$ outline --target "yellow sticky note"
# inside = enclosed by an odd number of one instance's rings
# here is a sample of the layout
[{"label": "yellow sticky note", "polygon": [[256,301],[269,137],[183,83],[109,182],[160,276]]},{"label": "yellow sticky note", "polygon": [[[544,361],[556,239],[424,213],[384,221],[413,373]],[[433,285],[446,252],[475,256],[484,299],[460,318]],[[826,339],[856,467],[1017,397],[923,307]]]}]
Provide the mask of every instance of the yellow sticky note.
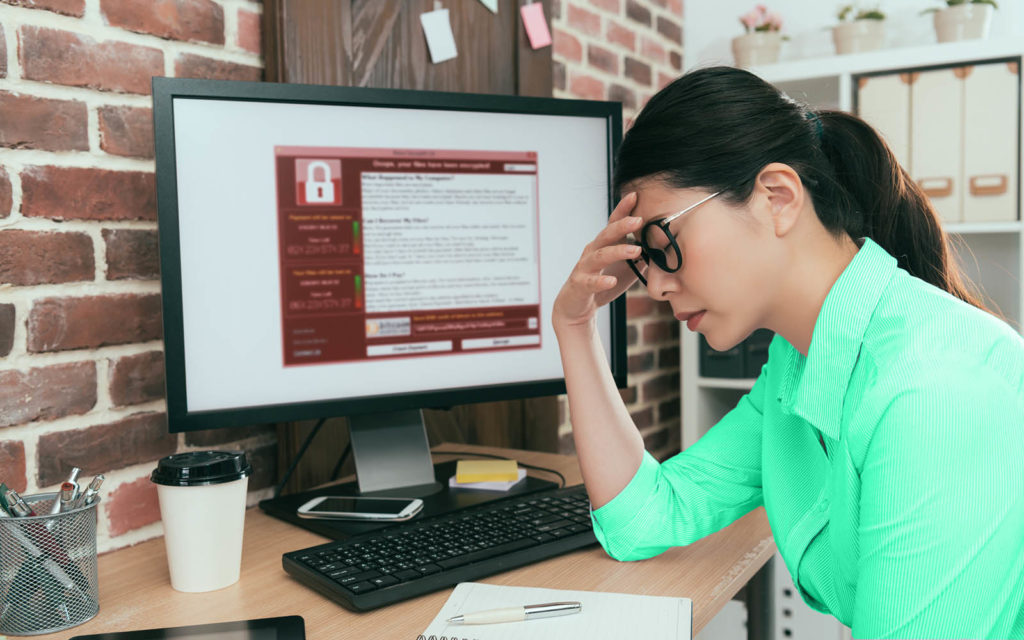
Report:
[{"label": "yellow sticky note", "polygon": [[518,477],[518,466],[516,460],[458,460],[456,470],[456,482],[461,483],[496,481],[515,481]]}]

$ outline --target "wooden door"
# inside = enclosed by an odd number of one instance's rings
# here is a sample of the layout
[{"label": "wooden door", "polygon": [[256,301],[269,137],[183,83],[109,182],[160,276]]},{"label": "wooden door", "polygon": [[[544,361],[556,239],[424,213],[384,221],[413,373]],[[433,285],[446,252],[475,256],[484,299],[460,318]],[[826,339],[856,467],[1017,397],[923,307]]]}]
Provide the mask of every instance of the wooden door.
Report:
[{"label": "wooden door", "polygon": [[[419,16],[435,8],[435,0],[265,0],[263,24],[267,81],[281,82],[551,97],[552,87],[551,47],[531,50],[519,16],[519,0],[500,0],[497,16],[476,0],[445,0],[439,4],[448,10],[459,56],[436,65],[431,63]],[[545,451],[557,450],[557,398],[551,397],[517,401],[482,403],[425,412],[429,442],[455,441]],[[285,490],[292,491],[326,482],[348,440],[345,418],[330,419],[315,439]],[[278,426],[280,469],[285,469],[314,425],[312,421]],[[543,0],[546,16],[550,17],[551,0]],[[341,473],[352,473],[351,459]]]}]

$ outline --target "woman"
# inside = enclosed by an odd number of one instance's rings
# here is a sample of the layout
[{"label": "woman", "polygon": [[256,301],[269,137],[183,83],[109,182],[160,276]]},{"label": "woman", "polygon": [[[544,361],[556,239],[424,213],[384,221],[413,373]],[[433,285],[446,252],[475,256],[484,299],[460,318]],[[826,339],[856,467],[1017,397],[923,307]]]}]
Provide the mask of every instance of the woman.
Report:
[{"label": "woman", "polygon": [[[624,196],[603,231],[586,248],[555,302],[552,319],[561,349],[576,447],[592,506],[595,532],[608,554],[620,560],[644,559],[711,534],[763,504],[780,552],[805,602],[851,626],[856,637],[1024,637],[1024,339],[972,297],[961,280],[935,212],[872,128],[856,117],[837,111],[810,112],[750,73],[730,68],[709,68],[686,74],[654,96],[626,134],[619,153],[614,185]],[[594,325],[595,311],[634,284],[633,262],[652,299],[669,302],[677,318],[719,350],[730,349],[762,326],[776,332],[768,360],[751,391],[697,443],[661,465],[648,454],[612,381]]]}]

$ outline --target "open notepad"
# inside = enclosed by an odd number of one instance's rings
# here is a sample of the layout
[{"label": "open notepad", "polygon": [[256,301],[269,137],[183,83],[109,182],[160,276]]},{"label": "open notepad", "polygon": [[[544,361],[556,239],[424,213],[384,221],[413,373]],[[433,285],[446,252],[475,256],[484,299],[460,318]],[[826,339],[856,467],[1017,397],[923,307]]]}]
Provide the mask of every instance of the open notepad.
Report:
[{"label": "open notepad", "polygon": [[[454,640],[553,640],[642,638],[646,640],[690,640],[692,627],[692,600],[684,598],[492,585],[479,583],[460,583],[420,638],[424,639],[445,637]],[[528,621],[480,625],[447,624],[446,620],[457,615],[484,610],[557,601],[580,601],[583,609],[577,614]]]}]

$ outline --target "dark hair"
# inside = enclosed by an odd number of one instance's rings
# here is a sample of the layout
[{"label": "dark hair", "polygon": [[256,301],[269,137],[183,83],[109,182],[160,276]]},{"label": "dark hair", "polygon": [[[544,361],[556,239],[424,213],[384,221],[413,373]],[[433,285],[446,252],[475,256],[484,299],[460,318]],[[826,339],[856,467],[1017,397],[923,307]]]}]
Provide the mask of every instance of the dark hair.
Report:
[{"label": "dark hair", "polygon": [[859,117],[836,110],[811,111],[750,72],[728,66],[699,69],[683,75],[653,96],[628,130],[619,149],[614,179],[616,190],[639,178],[657,178],[670,187],[718,190],[732,203],[744,203],[752,192],[756,176],[770,162],[784,163],[794,169],[809,192],[820,222],[837,239],[846,233],[852,238],[869,237],[897,259],[899,265],[913,275],[973,305],[987,311],[957,267],[938,216],[919,186],[912,180],[876,131]]}]

